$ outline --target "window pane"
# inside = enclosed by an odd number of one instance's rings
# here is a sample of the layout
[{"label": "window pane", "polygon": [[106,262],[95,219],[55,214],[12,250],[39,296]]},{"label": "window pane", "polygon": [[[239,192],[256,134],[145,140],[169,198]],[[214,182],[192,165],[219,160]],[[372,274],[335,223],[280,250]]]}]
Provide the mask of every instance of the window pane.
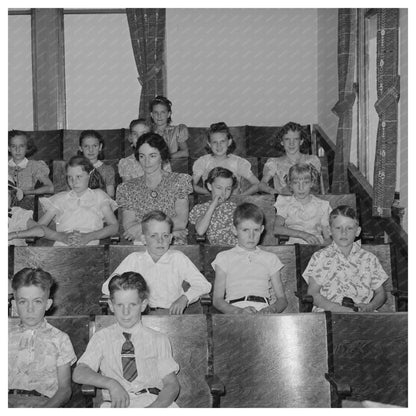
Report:
[{"label": "window pane", "polygon": [[133,118],[137,118],[141,88],[138,79],[138,75],[134,59],[126,14],[75,14],[64,16],[66,97],[67,111],[67,129],[84,129],[88,128],[103,129],[126,127]]},{"label": "window pane", "polygon": [[8,129],[33,130],[33,103],[32,80],[31,34],[31,19],[30,15],[12,15],[8,17],[8,106]]}]

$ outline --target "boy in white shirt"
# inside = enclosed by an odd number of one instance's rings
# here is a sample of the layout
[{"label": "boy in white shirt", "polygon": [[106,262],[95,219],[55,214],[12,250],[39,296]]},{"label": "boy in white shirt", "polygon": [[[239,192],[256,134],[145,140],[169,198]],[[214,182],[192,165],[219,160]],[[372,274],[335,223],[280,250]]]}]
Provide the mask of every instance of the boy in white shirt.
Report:
[{"label": "boy in white shirt", "polygon": [[[259,207],[251,203],[242,203],[236,209],[233,216],[233,231],[237,237],[238,243],[234,248],[219,253],[212,264],[215,271],[215,279],[213,297],[213,304],[215,308],[224,313],[280,313],[286,308],[287,302],[280,276],[280,270],[283,266],[279,259],[274,253],[266,252],[257,247],[263,230],[264,214]],[[270,282],[277,298],[275,302],[270,305],[269,292]]]},{"label": "boy in white shirt", "polygon": [[[102,286],[102,291],[105,295],[109,294],[108,283],[114,275],[132,271],[142,274],[149,287],[149,307],[150,311],[158,310],[157,313],[165,314],[182,314],[188,305],[196,301],[203,295],[210,292],[211,285],[186,255],[179,251],[169,249],[172,238],[173,221],[163,211],[152,211],[144,216],[141,224],[143,232],[142,240],[148,249],[144,252],[135,252],[126,257]],[[188,282],[190,286],[185,293],[182,286],[184,281]]]}]

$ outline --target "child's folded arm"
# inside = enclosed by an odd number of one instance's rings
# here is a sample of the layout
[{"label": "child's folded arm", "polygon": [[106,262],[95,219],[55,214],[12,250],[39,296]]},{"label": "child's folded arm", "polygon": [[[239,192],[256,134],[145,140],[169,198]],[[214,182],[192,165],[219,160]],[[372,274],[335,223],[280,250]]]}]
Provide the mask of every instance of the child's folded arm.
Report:
[{"label": "child's folded arm", "polygon": [[276,271],[271,277],[271,283],[277,299],[274,303],[265,308],[260,311],[262,313],[280,313],[284,311],[288,304],[283,285],[281,279],[280,275],[280,271]]},{"label": "child's folded arm", "polygon": [[179,393],[180,387],[176,374],[172,372],[172,373],[168,374],[162,379],[163,387],[159,394],[154,402],[153,402],[147,407],[152,408],[165,408],[170,406],[175,400]]},{"label": "child's folded arm", "polygon": [[357,303],[354,305],[358,307],[360,312],[371,312],[375,311],[382,306],[385,302],[387,297],[386,298],[386,293],[384,287],[381,285],[379,288],[375,289],[373,299],[367,304],[361,303]]},{"label": "child's folded arm", "polygon": [[353,312],[353,309],[340,305],[337,303],[330,301],[326,298],[320,294],[320,290],[321,286],[317,283],[313,277],[309,277],[308,287],[307,294],[312,296],[313,298],[314,305],[318,307],[327,311],[338,312],[346,312],[348,313]]},{"label": "child's folded arm", "polygon": [[45,408],[51,408],[62,407],[70,398],[72,393],[71,382],[71,367],[69,363],[58,367],[57,368],[58,389],[56,392],[45,404]]},{"label": "child's folded arm", "polygon": [[98,388],[103,388],[109,391],[112,403],[112,407],[128,407],[130,402],[129,396],[128,392],[124,389],[118,381],[112,378],[104,376],[95,371],[87,365],[83,363],[79,363],[75,369],[73,374],[73,378],[74,382],[81,384],[87,384],[92,385]]}]

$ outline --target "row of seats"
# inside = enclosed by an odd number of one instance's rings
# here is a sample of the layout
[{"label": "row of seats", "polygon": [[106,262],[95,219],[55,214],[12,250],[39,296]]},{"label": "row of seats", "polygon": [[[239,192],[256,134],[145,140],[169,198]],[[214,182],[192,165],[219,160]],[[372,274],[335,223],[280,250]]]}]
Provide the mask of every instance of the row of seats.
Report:
[{"label": "row of seats", "polygon": [[[143,324],[168,335],[172,345],[173,355],[181,368],[178,376],[181,388],[177,402],[180,407],[206,408],[211,407],[241,408],[256,407],[294,408],[319,407],[341,407],[343,398],[354,401],[369,400],[406,407],[408,403],[407,313],[367,313],[343,314],[330,312],[315,314],[287,314],[266,316],[258,315],[217,315],[143,316]],[[114,323],[114,316],[47,317],[51,324],[69,334],[78,358],[83,353],[89,339],[95,331]],[[92,407],[91,396],[82,397],[79,385],[73,384],[73,395],[68,407]],[[17,325],[18,319],[9,317],[9,325]],[[94,391],[84,388],[85,393],[95,395]]]},{"label": "row of seats", "polygon": [[[248,156],[257,157],[275,157],[280,155],[279,151],[276,146],[276,141],[275,136],[280,126],[249,126],[240,126],[230,127],[230,131],[236,144],[235,154],[244,157]],[[72,156],[77,153],[79,144],[79,138],[82,130],[73,130],[65,129],[63,130],[35,131],[25,131],[28,135],[35,143],[38,150],[32,157],[37,160],[49,161],[62,159],[67,160]],[[132,151],[128,140],[129,130],[124,128],[119,129],[101,130],[96,130],[102,135],[104,142],[104,149],[105,157],[109,159],[119,159],[129,155]],[[190,157],[197,158],[207,153],[205,149],[207,140],[206,132],[208,127],[188,127],[189,135],[187,142]],[[304,128],[310,138],[311,134],[310,124],[302,127]]]},{"label": "row of seats", "polygon": [[[263,245],[275,245],[279,244],[279,239],[274,233],[274,221],[276,216],[276,212],[274,207],[275,201],[274,195],[264,194],[262,195],[238,196],[232,196],[230,201],[234,201],[237,205],[243,202],[251,202],[258,206],[263,210],[265,217],[265,229],[261,238],[260,243]],[[356,194],[341,194],[337,195],[331,194],[326,194],[324,195],[319,195],[320,198],[329,201],[330,205],[334,208],[340,205],[348,205],[356,209]],[[195,204],[205,202],[210,200],[210,196],[191,194],[189,197],[189,212]],[[42,216],[42,209],[37,198],[33,201],[34,219],[37,220]],[[197,243],[195,229],[191,224],[188,224],[189,233],[188,240],[189,244]],[[44,239],[41,239],[36,242],[36,245],[50,245],[53,243]],[[127,240],[121,240],[122,244],[128,244]]]},{"label": "row of seats", "polygon": [[[49,163],[51,173],[50,176],[55,188],[55,193],[69,189],[67,188],[66,177],[65,167],[66,161],[62,160],[54,160]],[[173,172],[186,173],[192,176],[193,172],[192,171],[193,165],[197,158],[184,158],[173,159],[170,161],[171,167]],[[263,172],[263,168],[269,157],[245,157],[250,162],[252,171],[257,178],[261,179]],[[327,164],[326,157],[320,157],[322,169],[322,180],[321,193],[328,193],[329,187],[328,167]],[[116,185],[120,184],[122,180],[118,172],[118,165],[119,159],[106,159],[103,162],[113,167],[115,174],[115,179]],[[243,191],[252,185],[244,178],[242,178],[242,191]],[[272,186],[272,181],[269,182]]]},{"label": "row of seats", "polygon": [[[53,294],[54,304],[49,313],[55,315],[71,315],[98,314],[102,312],[100,307],[101,289],[102,284],[121,262],[125,258],[133,252],[146,250],[144,246],[124,245],[105,245],[107,246],[67,247],[9,247],[9,280],[18,271],[25,267],[40,267],[51,273],[57,283]],[[285,266],[281,271],[281,275],[288,303],[285,313],[294,313],[310,311],[310,305],[301,301],[306,293],[308,287],[301,276],[312,254],[322,246],[295,245],[263,246],[264,250],[275,253]],[[397,287],[394,248],[388,244],[381,245],[362,245],[366,249],[374,253],[379,259],[389,278],[384,285],[387,293],[388,299],[380,311],[393,312],[399,309],[394,294]],[[188,256],[205,277],[213,284],[215,279],[215,273],[210,264],[219,252],[231,248],[226,246],[201,245],[173,246]],[[187,313],[202,313],[202,307],[196,303]],[[275,294],[271,292],[272,299]],[[216,312],[212,306],[211,311]]]}]

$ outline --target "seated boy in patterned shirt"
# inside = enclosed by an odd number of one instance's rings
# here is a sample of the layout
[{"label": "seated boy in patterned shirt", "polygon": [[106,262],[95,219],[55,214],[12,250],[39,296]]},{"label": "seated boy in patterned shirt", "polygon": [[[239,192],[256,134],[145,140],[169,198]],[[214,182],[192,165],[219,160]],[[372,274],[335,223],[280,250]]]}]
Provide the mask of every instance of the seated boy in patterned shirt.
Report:
[{"label": "seated boy in patterned shirt", "polygon": [[383,284],[388,278],[377,257],[373,254],[361,248],[360,242],[354,242],[355,238],[359,236],[361,230],[355,210],[348,206],[344,205],[336,208],[330,213],[329,222],[333,242],[327,247],[314,253],[302,276],[308,284],[308,294],[313,296],[314,304],[313,312],[317,312],[327,310],[335,312],[353,312],[353,308],[341,305],[344,297],[351,298],[356,309],[361,312],[374,312],[383,305],[386,299],[386,295]]},{"label": "seated boy in patterned shirt", "polygon": [[148,287],[144,279],[138,272],[127,272],[120,275],[116,275],[110,280],[109,285],[110,298],[109,305],[116,319],[116,323],[95,333],[90,340],[85,352],[79,360],[73,376],[74,382],[88,384],[104,389],[103,394],[104,401],[101,407],[123,408],[128,407],[178,407],[174,401],[178,395],[180,386],[176,374],[180,368],[172,356],[171,346],[167,336],[144,326],[141,322],[141,314],[147,306]]},{"label": "seated boy in patterned shirt", "polygon": [[205,182],[205,186],[211,194],[211,201],[195,205],[192,209],[189,215],[189,223],[195,224],[195,228],[198,235],[204,235],[206,232],[209,243],[213,245],[234,245],[238,242],[236,236],[232,233],[233,215],[236,205],[234,202],[228,201],[236,185],[237,180],[234,174],[228,169],[221,167],[216,167],[210,171]]},{"label": "seated boy in patterned shirt", "polygon": [[9,407],[61,407],[68,401],[72,393],[71,384],[71,365],[77,360],[68,335],[49,324],[44,318],[45,312],[52,306],[52,301],[49,297],[51,287],[53,283],[51,275],[41,269],[24,268],[14,275],[12,285],[14,295],[13,306],[20,318],[20,324],[9,323],[9,340],[8,403]]}]

